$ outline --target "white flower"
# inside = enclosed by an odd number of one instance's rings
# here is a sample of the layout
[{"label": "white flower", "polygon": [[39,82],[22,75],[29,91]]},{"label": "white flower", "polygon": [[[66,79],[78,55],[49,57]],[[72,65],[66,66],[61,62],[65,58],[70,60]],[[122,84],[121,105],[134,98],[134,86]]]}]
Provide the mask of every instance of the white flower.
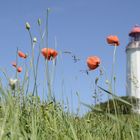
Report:
[{"label": "white flower", "polygon": [[10,86],[12,90],[14,90],[18,81],[17,79],[12,79],[12,77],[9,81],[9,86]]}]

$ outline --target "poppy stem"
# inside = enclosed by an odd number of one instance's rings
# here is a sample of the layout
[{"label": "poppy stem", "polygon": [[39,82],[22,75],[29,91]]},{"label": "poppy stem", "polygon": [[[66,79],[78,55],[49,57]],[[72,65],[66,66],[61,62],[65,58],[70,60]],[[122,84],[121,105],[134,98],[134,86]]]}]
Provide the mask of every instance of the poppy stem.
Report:
[{"label": "poppy stem", "polygon": [[46,48],[48,48],[48,27],[49,21],[48,23],[49,13],[49,9],[47,9],[46,24]]},{"label": "poppy stem", "polygon": [[[36,76],[37,78],[36,74],[34,60],[34,47],[33,38],[30,30],[28,30],[30,37],[31,42],[32,56],[31,60],[32,64],[33,71],[34,81],[33,93],[31,94],[34,96],[35,89],[36,91],[37,89],[35,88],[37,88],[36,81],[37,80]],[[36,96],[37,95],[37,91],[36,92]]]},{"label": "poppy stem", "polygon": [[115,44],[113,55],[113,60],[112,69],[111,82],[111,88],[112,86],[112,82],[114,78],[115,74],[114,76],[114,70],[116,58],[116,50],[117,46]]},{"label": "poppy stem", "polygon": [[[40,34],[40,39],[41,39],[40,44],[39,44],[39,55],[38,55],[38,58],[37,58],[38,60],[37,60],[37,64],[36,64],[36,74],[38,70],[38,65],[39,65],[39,57],[40,57],[41,49],[42,47],[41,46],[44,46],[44,35],[45,35],[45,31],[43,31],[41,30],[41,25],[39,24],[39,34]],[[45,93],[44,93],[45,86],[43,86],[43,103],[45,99],[45,96],[44,95]],[[44,85],[46,85],[44,81]],[[45,81],[45,80],[44,80]]]},{"label": "poppy stem", "polygon": [[46,61],[46,77],[48,89],[48,101],[50,102],[52,98],[51,88],[51,84],[50,80],[49,73],[48,60],[46,59],[45,63]]},{"label": "poppy stem", "polygon": [[[46,67],[46,76],[48,88],[48,101],[51,101],[52,99],[51,87],[51,83],[49,75],[49,66],[47,58],[45,61]],[[49,21],[48,23],[49,13],[49,8],[47,8],[46,22],[46,47],[47,49],[49,44],[48,43],[48,27]]]},{"label": "poppy stem", "polygon": [[16,80],[18,78],[18,74],[17,70],[18,64],[18,49],[17,47],[16,56]]},{"label": "poppy stem", "polygon": [[[110,84],[111,92],[115,95],[115,82],[117,81],[115,80],[115,72],[114,73],[115,61],[116,61],[116,48],[117,48],[116,43],[114,48],[114,52],[113,52],[112,76],[111,76],[111,85]],[[115,114],[117,118],[117,109],[116,109],[116,104],[113,96],[113,105],[114,105]],[[114,81],[113,85],[112,85],[112,81]],[[112,89],[112,86],[113,86],[114,88]],[[113,86],[114,85],[114,86]]]}]

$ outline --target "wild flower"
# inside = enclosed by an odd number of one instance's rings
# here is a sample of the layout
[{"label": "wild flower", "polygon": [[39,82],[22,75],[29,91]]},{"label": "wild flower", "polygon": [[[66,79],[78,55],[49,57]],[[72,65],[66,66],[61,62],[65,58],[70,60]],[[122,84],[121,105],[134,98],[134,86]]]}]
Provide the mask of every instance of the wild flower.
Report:
[{"label": "wild flower", "polygon": [[96,56],[91,56],[87,58],[87,65],[89,69],[89,70],[93,70],[97,68],[100,64],[100,58]]},{"label": "wild flower", "polygon": [[117,36],[109,35],[106,39],[108,44],[115,46],[119,46],[120,45],[119,38]]},{"label": "wild flower", "polygon": [[18,51],[18,53],[19,57],[23,58],[27,58],[27,55],[21,51]]},{"label": "wild flower", "polygon": [[18,66],[20,67],[17,66],[16,62],[12,62],[12,66],[16,68],[17,72],[21,73],[20,72],[22,71],[22,67]]},{"label": "wild flower", "polygon": [[16,62],[12,62],[12,66],[15,67],[17,66]]},{"label": "wild flower", "polygon": [[10,86],[12,90],[14,90],[18,81],[17,79],[12,79],[12,77],[9,81],[9,86]]},{"label": "wild flower", "polygon": [[58,54],[59,53],[55,50],[50,48],[43,48],[41,51],[41,52],[45,59],[50,60],[55,59]]},{"label": "wild flower", "polygon": [[18,73],[22,72],[22,67],[18,67],[17,70],[17,72],[20,72]]}]

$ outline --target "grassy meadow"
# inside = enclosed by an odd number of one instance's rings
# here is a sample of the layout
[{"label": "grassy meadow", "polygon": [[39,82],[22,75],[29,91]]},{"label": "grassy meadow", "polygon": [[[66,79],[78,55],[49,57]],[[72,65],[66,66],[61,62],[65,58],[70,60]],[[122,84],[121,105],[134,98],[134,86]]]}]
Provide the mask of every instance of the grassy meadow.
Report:
[{"label": "grassy meadow", "polygon": [[[55,67],[57,64],[57,56],[61,53],[71,53],[69,52],[58,52],[54,49],[50,49],[47,43],[48,39],[48,18],[49,10],[48,8],[46,19],[46,26],[45,31],[41,29],[42,22],[41,19],[38,19],[37,23],[40,30],[40,40],[36,38],[32,35],[31,26],[27,21],[25,28],[29,34],[29,38],[31,42],[31,51],[28,55],[20,51],[17,47],[16,57],[16,61],[12,65],[13,69],[15,69],[15,76],[13,79],[7,76],[6,72],[2,71],[5,76],[7,80],[7,85],[3,84],[3,80],[0,78],[0,140],[140,140],[140,116],[137,114],[132,112],[132,108],[137,104],[137,99],[133,98],[125,97],[118,97],[115,92],[114,86],[115,82],[114,70],[117,46],[119,45],[119,41],[109,42],[107,44],[111,44],[114,49],[112,69],[111,80],[106,81],[109,89],[105,89],[98,84],[98,78],[95,79],[96,88],[100,90],[104,93],[108,95],[110,100],[108,100],[104,103],[98,103],[95,105],[90,105],[87,103],[79,103],[83,106],[87,107],[90,111],[83,115],[71,113],[69,108],[66,109],[63,103],[56,100],[54,95],[52,91],[53,86],[52,77],[54,77],[50,75],[50,69],[55,71]],[[43,101],[38,94],[39,93],[37,84],[38,80],[39,64],[40,57],[44,57],[45,72],[44,76],[46,80],[44,82],[48,89],[47,96]],[[91,71],[97,68],[98,70],[99,62],[98,58],[98,64],[92,63],[94,64],[89,63],[87,64]],[[19,58],[30,62],[30,65],[27,66],[25,62],[25,67],[21,67]],[[37,42],[39,42],[38,53],[37,58],[34,54],[34,48]],[[32,92],[29,92],[30,86],[30,81],[33,85]],[[19,81],[19,75],[24,74],[23,79]],[[89,69],[84,71],[88,75]],[[73,61],[78,61],[75,56]],[[23,69],[25,69],[25,73],[21,73]],[[29,76],[29,71],[32,73]],[[44,46],[44,41],[46,43]],[[32,81],[29,80],[30,77]]]}]

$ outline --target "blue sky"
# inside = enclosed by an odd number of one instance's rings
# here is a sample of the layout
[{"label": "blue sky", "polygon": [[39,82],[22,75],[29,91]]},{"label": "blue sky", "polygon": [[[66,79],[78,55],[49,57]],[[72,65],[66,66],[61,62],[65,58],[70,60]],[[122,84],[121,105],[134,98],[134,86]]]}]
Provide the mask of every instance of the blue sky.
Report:
[{"label": "blue sky", "polygon": [[[117,95],[121,96],[125,96],[125,75],[126,75],[125,71],[126,59],[125,48],[129,41],[128,34],[132,27],[136,24],[140,24],[140,14],[139,16],[140,8],[139,10],[140,0],[109,0],[105,1],[101,0],[44,0],[37,1],[33,0],[26,0],[22,1],[16,0],[0,0],[0,30],[1,32],[0,37],[1,45],[0,58],[1,68],[5,68],[9,77],[13,77],[14,73],[14,70],[11,66],[11,62],[15,60],[15,55],[17,46],[22,51],[30,53],[30,41],[28,33],[25,29],[25,24],[28,20],[29,24],[30,22],[32,35],[35,36],[39,39],[39,32],[37,24],[37,19],[41,18],[44,27],[45,18],[46,14],[46,9],[51,7],[51,11],[49,15],[49,47],[54,47],[54,41],[56,37],[57,43],[57,51],[72,51],[76,55],[81,58],[81,61],[74,63],[71,57],[67,55],[63,55],[58,57],[55,77],[54,88],[55,94],[58,100],[60,99],[62,91],[62,86],[63,84],[64,95],[64,99],[68,98],[71,106],[75,110],[78,105],[78,100],[76,94],[78,91],[81,101],[91,105],[94,101],[92,97],[94,89],[93,86],[94,80],[99,73],[99,69],[92,72],[91,71],[89,77],[85,74],[79,72],[79,70],[87,69],[86,62],[87,57],[91,55],[95,55],[101,57],[101,65],[104,67],[110,80],[112,63],[113,47],[109,46],[106,42],[106,37],[111,34],[119,36],[120,41],[120,45],[117,49],[115,71],[117,79],[116,84],[116,89]],[[43,77],[44,60],[42,56],[40,60],[39,71],[40,96],[42,96],[42,87],[41,87],[44,76]],[[99,82],[102,87],[107,88],[105,84],[105,78],[102,78]],[[21,66],[23,65],[24,61],[20,59]],[[1,76],[4,80],[4,78],[1,72]],[[36,55],[38,51],[36,47]],[[84,109],[80,111],[84,113]],[[103,96],[103,101],[105,98]],[[64,81],[64,84],[61,82]]]}]

